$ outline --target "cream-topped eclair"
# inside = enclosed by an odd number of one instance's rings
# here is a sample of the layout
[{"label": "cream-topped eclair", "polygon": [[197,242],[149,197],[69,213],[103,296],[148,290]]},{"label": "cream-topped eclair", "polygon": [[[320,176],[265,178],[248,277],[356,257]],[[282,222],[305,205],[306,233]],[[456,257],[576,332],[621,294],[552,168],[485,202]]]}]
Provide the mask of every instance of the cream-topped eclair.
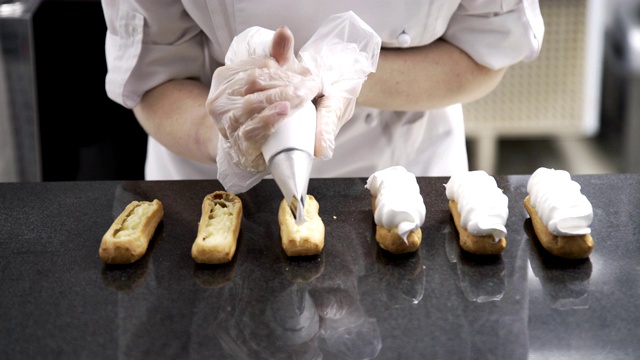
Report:
[{"label": "cream-topped eclair", "polygon": [[572,180],[570,174],[564,170],[558,170],[541,167],[532,174],[527,185],[528,196],[524,199],[524,205],[531,218],[534,230],[539,240],[545,249],[556,256],[573,259],[579,259],[588,257],[593,249],[594,242],[591,236],[590,226],[593,219],[593,208],[587,197],[581,193],[581,186],[576,182]]},{"label": "cream-topped eclair", "polygon": [[422,239],[421,227],[425,219],[426,209],[415,175],[401,166],[394,166],[376,172],[369,177],[365,186],[370,192],[372,196],[372,208],[376,225],[376,240],[383,249],[396,254],[412,252],[418,249]]},{"label": "cream-topped eclair", "polygon": [[462,248],[467,251],[476,254],[500,254],[506,247],[506,241],[505,236],[507,232],[505,225],[508,217],[508,198],[498,186],[494,178],[481,170],[462,173],[452,176],[445,185],[446,195],[449,200],[449,207],[459,234],[459,241]]}]

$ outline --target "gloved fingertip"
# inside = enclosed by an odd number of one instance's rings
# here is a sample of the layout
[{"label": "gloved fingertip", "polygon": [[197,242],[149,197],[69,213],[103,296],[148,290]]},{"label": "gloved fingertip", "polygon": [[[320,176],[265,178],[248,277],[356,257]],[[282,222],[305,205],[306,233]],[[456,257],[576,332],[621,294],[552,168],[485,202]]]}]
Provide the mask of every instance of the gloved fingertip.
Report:
[{"label": "gloved fingertip", "polygon": [[316,157],[322,160],[329,160],[331,159],[333,155],[333,151],[328,149],[323,149],[319,155],[317,156]]},{"label": "gloved fingertip", "polygon": [[314,148],[314,156],[322,160],[328,160],[332,158],[335,145],[335,142],[319,136],[316,136],[316,140]]},{"label": "gloved fingertip", "polygon": [[287,115],[289,112],[290,108],[290,104],[287,102],[279,102],[281,103],[277,103],[275,107],[275,114],[280,115]]},{"label": "gloved fingertip", "polygon": [[295,58],[293,53],[294,41],[294,37],[289,28],[285,26],[282,26],[277,29],[275,33],[272,41],[272,45],[270,51],[271,56],[281,65],[285,65],[290,61]]}]

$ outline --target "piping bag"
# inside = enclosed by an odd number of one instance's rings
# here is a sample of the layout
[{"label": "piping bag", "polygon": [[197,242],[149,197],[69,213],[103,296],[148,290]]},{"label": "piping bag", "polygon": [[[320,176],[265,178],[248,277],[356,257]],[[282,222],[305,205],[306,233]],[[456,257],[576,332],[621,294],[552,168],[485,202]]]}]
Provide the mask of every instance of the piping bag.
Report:
[{"label": "piping bag", "polygon": [[[310,101],[276,126],[275,130],[261,149],[268,169],[263,172],[252,172],[233,162],[225,147],[225,139],[220,136],[217,160],[218,168],[218,179],[228,192],[239,193],[247,191],[269,174],[274,178],[293,213],[298,225],[305,223],[304,210],[308,184],[314,159],[316,123],[316,110],[314,104]],[[373,30],[352,11],[331,15],[300,50],[297,57],[298,61],[309,69],[312,75],[317,77],[321,83],[323,96],[332,95],[356,99],[367,76],[376,69],[382,40]],[[268,57],[275,31],[255,26],[245,30],[234,38],[225,58],[227,65],[251,56]]]}]

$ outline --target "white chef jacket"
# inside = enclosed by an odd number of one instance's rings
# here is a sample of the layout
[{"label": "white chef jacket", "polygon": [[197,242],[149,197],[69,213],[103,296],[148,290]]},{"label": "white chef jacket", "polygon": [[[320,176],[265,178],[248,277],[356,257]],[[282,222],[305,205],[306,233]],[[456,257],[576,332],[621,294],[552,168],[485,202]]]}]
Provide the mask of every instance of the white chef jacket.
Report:
[{"label": "white chef jacket", "polygon": [[[391,0],[387,1],[353,0],[305,1],[288,0],[102,0],[107,25],[106,46],[107,65],[106,90],[110,98],[128,108],[135,107],[145,92],[169,80],[192,78],[210,86],[213,71],[221,65],[234,36],[253,25],[273,30],[284,24],[294,33],[296,53],[330,15],[352,11],[368,24],[381,38],[383,48],[415,47],[425,45],[442,38],[463,50],[479,63],[492,69],[504,68],[522,61],[531,61],[539,55],[544,33],[544,26],[537,0]],[[315,159],[311,177],[367,177],[377,170],[400,164],[418,176],[449,176],[468,169],[462,107],[458,104],[446,108],[420,112],[385,111],[357,106],[352,119],[344,125],[337,136],[333,158],[329,160]],[[147,180],[208,179],[216,178],[217,167],[194,162],[177,155],[149,136],[145,173]]]}]

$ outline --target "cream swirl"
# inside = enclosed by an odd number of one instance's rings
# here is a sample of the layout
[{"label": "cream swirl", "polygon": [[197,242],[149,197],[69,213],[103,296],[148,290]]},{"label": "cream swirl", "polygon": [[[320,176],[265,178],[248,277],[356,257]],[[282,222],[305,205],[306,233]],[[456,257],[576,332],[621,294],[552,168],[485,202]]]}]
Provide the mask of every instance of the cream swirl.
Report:
[{"label": "cream swirl", "polygon": [[591,203],[581,192],[581,186],[576,182],[572,180],[570,174],[564,170],[558,170],[541,167],[532,174],[528,182],[527,187],[532,207],[536,209],[539,217],[550,232],[557,236],[572,236],[588,234],[591,232],[590,225],[593,219],[593,209]]},{"label": "cream swirl", "polygon": [[456,201],[458,210],[460,214],[460,225],[475,236],[480,236],[493,235],[496,242],[506,235],[507,231],[505,227],[509,212],[508,209],[508,198],[498,186],[494,178],[488,175],[485,171],[479,170],[464,173],[452,176],[445,185],[447,199]]},{"label": "cream swirl", "polygon": [[382,226],[388,229],[396,228],[399,235],[406,241],[409,233],[422,225],[425,219],[426,209],[415,175],[401,166],[394,166],[376,172],[369,177],[365,186],[376,199],[374,213],[374,220],[377,225]]}]

